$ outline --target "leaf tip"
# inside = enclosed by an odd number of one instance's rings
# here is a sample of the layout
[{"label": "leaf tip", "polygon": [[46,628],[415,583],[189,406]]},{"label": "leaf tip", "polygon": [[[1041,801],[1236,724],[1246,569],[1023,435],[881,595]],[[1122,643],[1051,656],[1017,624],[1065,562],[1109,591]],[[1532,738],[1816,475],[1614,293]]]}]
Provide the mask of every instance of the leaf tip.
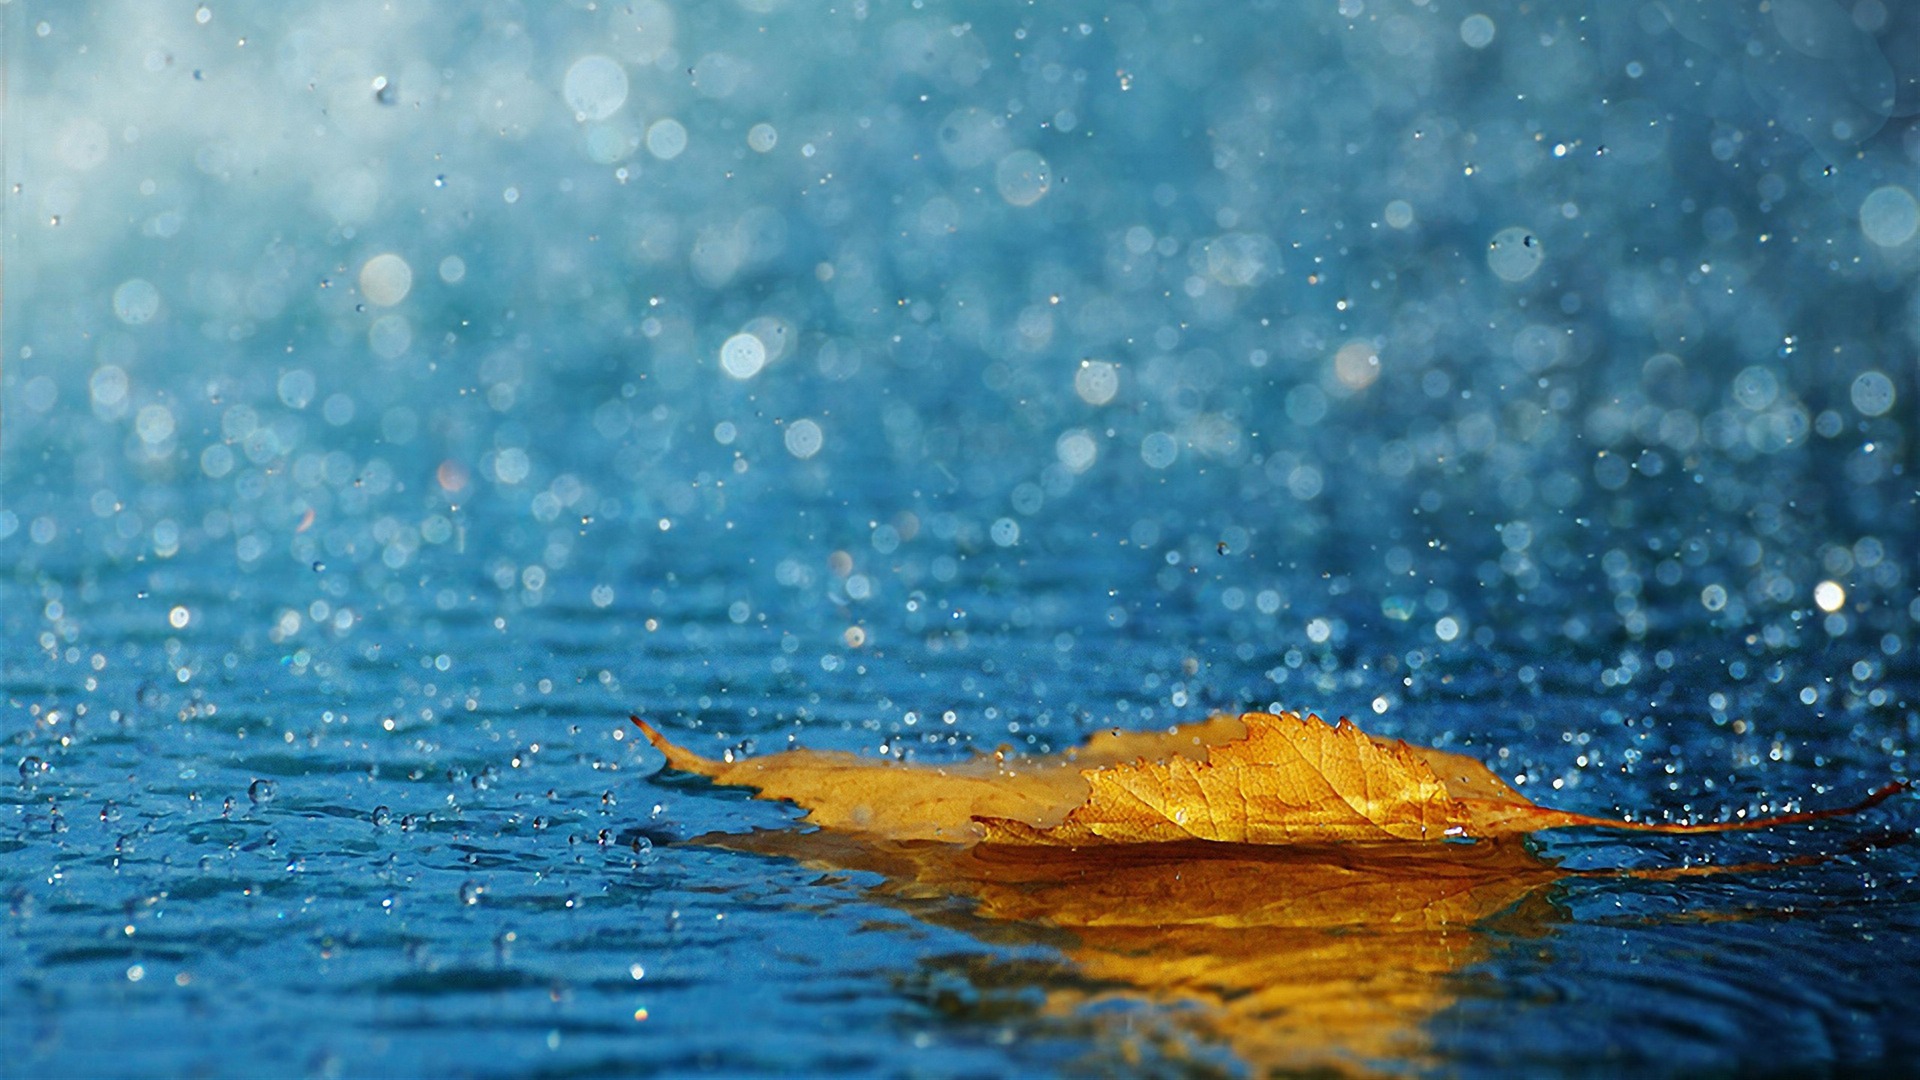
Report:
[{"label": "leaf tip", "polygon": [[652,747],[664,755],[669,766],[678,770],[712,777],[718,774],[720,763],[711,760],[678,746],[635,714],[630,714],[629,719],[642,733]]}]

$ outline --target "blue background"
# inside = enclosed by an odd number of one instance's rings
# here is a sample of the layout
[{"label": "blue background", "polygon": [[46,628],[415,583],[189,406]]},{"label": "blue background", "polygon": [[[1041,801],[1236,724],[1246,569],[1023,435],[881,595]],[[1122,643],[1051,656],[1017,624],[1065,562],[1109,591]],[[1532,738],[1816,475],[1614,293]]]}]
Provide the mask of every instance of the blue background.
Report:
[{"label": "blue background", "polygon": [[[870,880],[665,842],[707,830],[779,825],[791,812],[667,776],[621,727],[638,710],[703,753],[809,746],[938,759],[1000,744],[1047,751],[1103,726],[1147,727],[1269,704],[1358,717],[1371,731],[1471,751],[1546,803],[1587,812],[1709,817],[1848,801],[1907,768],[1916,712],[1916,354],[1920,352],[1920,13],[1880,0],[1468,6],[1447,0],[1220,4],[716,3],[13,3],[5,5],[5,309],[0,367],[0,673],[8,772],[0,788],[0,1046],[28,1074],[752,1071],[995,1072],[1086,1067],[1164,1004],[1065,1021],[1031,1008],[957,1018],[931,1003],[957,956],[1016,965],[1054,951],[934,926],[863,895]],[[1914,1061],[1915,810],[1902,798],[1853,831],[1733,843],[1734,861],[1812,844],[1836,859],[1728,885],[1563,886],[1555,932],[1499,951],[1432,1027],[1437,1057],[1389,1068],[1859,1068]],[[1682,850],[1581,840],[1552,851],[1597,865],[1682,858]]]}]

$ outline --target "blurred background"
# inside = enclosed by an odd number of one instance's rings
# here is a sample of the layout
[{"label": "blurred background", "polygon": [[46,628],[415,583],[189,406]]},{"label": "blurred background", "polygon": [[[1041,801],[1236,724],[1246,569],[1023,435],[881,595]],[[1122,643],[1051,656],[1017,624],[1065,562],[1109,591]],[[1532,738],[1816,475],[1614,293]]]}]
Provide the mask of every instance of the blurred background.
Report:
[{"label": "blurred background", "polygon": [[[245,1047],[330,969],[410,1000],[425,972],[518,971],[485,992],[550,991],[575,963],[623,974],[682,944],[685,999],[740,1000],[717,957],[791,928],[685,941],[674,928],[564,962],[501,958],[537,912],[674,919],[766,872],[718,857],[687,870],[608,839],[644,820],[689,831],[783,818],[685,790],[635,788],[656,764],[618,729],[637,710],[703,753],[809,745],[932,758],[1000,744],[1051,750],[1098,726],[1149,726],[1268,704],[1358,716],[1372,731],[1473,750],[1571,810],[1714,814],[1841,798],[1901,772],[1915,736],[1920,194],[1920,10],[1890,0],[1469,5],[1446,0],[1021,5],[953,2],[183,3],[10,1],[4,16],[4,324],[0,326],[0,737],[10,739],[7,976],[6,1034],[40,1070],[65,1058],[93,1008],[168,1032],[187,1008]],[[306,1036],[296,1066],[353,1071],[454,1058],[482,1072],[510,1042],[420,1042],[417,1031],[370,1058]],[[905,1045],[865,988],[836,1006],[885,1072]],[[222,965],[268,1018],[176,999]],[[673,1062],[756,1066],[688,1026]],[[1033,1067],[1006,1042],[931,1069]],[[1738,1027],[1708,1065],[1768,1052],[1765,1033]],[[135,927],[172,910],[180,937],[156,959]],[[812,961],[857,981],[872,960],[837,960],[825,937]],[[805,1004],[767,988],[755,1028]],[[152,1068],[208,1067],[209,1041]],[[445,831],[441,847],[399,834],[402,818]],[[254,887],[287,890],[271,919]]]}]

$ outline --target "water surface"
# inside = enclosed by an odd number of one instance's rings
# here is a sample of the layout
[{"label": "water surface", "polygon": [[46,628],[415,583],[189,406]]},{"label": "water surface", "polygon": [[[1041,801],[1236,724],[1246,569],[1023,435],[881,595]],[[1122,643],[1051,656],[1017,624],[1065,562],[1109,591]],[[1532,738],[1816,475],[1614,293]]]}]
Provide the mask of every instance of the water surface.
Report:
[{"label": "water surface", "polygon": [[[1898,1073],[1920,1058],[1912,990],[1920,912],[1911,796],[1846,821],[1711,838],[1542,837],[1533,854],[1571,871],[1771,863],[1736,875],[1517,879],[1407,929],[1280,920],[1256,931],[1265,969],[1200,932],[1102,931],[995,897],[913,890],[911,875],[687,842],[703,834],[792,829],[797,811],[666,772],[623,721],[634,710],[707,755],[811,746],[927,759],[1057,750],[1102,727],[1155,728],[1230,709],[1298,707],[1479,757],[1540,802],[1594,814],[1713,819],[1846,803],[1906,771],[1920,729],[1915,464],[1920,22],[1893,4],[1469,9],[1446,3],[1068,5],[1038,12],[974,4],[435,6],[14,4],[5,5],[5,325],[0,327],[0,817],[0,1053],[24,1075],[1020,1074],[1345,1068],[1454,1074]],[[1350,1029],[1301,1022],[1329,998],[1379,1008]]]}]

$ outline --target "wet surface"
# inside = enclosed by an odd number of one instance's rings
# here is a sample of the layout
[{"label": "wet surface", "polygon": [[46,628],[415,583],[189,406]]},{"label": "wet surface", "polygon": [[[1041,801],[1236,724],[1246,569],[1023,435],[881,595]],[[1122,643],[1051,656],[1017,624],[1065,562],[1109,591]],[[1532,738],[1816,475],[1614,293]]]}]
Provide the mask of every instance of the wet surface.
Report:
[{"label": "wet surface", "polygon": [[[1776,862],[1776,870],[1663,879],[1567,874],[1423,929],[1395,1022],[1316,1058],[1239,1038],[1225,1020],[1249,992],[1219,970],[1173,984],[1128,965],[1147,944],[982,896],[928,895],[818,853],[721,851],[688,838],[789,826],[795,812],[669,773],[623,721],[634,710],[701,754],[765,753],[791,744],[929,759],[1058,749],[1101,727],[1145,728],[1270,705],[1356,717],[1369,731],[1475,755],[1540,803],[1593,814],[1712,819],[1848,803],[1907,771],[1920,726],[1915,472],[1920,22],[1895,4],[1474,11],[1438,3],[1098,6],[1038,13],[972,5],[599,4],[544,11],[505,5],[158,9],[16,1],[6,6],[6,307],[0,370],[0,1054],[27,1075],[1175,1072],[1293,1062],[1455,1074],[1899,1070],[1914,1062],[1920,811],[1907,795],[1856,818],[1737,837],[1544,838],[1533,855],[1574,871]],[[1265,927],[1299,957],[1395,948],[1360,927]]]},{"label": "wet surface", "polygon": [[[8,1040],[32,1071],[241,1072],[266,1061],[309,1071],[919,1070],[936,1073],[1115,1066],[1130,1054],[1232,1063],[1242,1051],[1207,1015],[1207,997],[1098,967],[1097,958],[1202,951],[1163,920],[1116,945],[1047,916],[1044,895],[984,923],[961,901],[898,903],[873,871],[686,845],[695,833],[783,827],[791,812],[666,772],[620,718],[635,707],[711,752],[786,743],[951,758],[964,745],[1051,743],[1095,721],[1047,715],[1061,696],[1170,717],[1247,704],[1236,670],[1177,678],[1183,690],[1139,689],[1156,667],[1140,644],[1081,634],[1063,657],[1054,636],[988,627],[957,647],[869,620],[875,645],[848,653],[830,625],[812,629],[810,672],[772,672],[779,637],[709,617],[501,602],[505,631],[476,618],[426,644],[418,613],[376,614],[351,638],[315,637],[297,666],[291,644],[229,664],[226,621],[270,623],[302,580],[289,571],[268,602],[243,595],[140,650],[9,663],[17,777],[8,777]],[[1866,1067],[1912,1054],[1905,968],[1915,929],[1913,806],[1903,797],[1860,818],[1749,836],[1620,839],[1578,831],[1546,841],[1542,852],[1580,869],[1778,862],[1778,870],[1663,882],[1584,877],[1512,886],[1469,912],[1424,910],[1435,965],[1414,1002],[1405,987],[1339,985],[1386,1005],[1357,1056],[1446,1069],[1748,1067],[1782,1061]],[[1710,815],[1849,799],[1890,770],[1879,748],[1791,736],[1792,760],[1768,761],[1768,739],[1741,739],[1698,712],[1632,724],[1596,718],[1622,701],[1512,689],[1511,673],[1481,654],[1460,667],[1487,669],[1483,693],[1440,682],[1372,721],[1373,728],[1500,753],[1541,802],[1600,813]],[[1340,945],[1350,974],[1376,932],[1283,916],[1293,950]],[[1367,678],[1313,694],[1370,714]],[[1387,936],[1382,968],[1404,981],[1410,945]],[[109,615],[88,623],[88,637],[138,642]],[[362,640],[394,643],[369,661]]]}]

